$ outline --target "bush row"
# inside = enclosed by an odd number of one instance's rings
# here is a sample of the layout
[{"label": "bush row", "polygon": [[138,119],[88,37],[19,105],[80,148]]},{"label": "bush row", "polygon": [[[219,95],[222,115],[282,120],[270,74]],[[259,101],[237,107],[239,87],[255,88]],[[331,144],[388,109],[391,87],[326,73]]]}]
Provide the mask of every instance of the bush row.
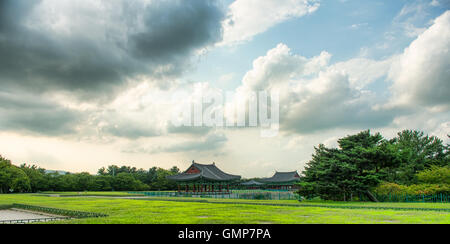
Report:
[{"label": "bush row", "polygon": [[415,184],[407,186],[389,182],[383,182],[374,189],[374,193],[378,195],[387,195],[391,194],[398,195],[436,195],[441,194],[446,195],[450,195],[450,185],[446,184]]}]

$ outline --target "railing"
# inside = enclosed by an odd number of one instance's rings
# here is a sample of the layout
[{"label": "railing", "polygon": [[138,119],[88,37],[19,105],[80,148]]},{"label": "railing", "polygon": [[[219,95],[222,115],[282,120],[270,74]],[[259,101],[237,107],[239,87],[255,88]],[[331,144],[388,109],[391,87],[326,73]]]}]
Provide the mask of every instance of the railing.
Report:
[{"label": "railing", "polygon": [[10,220],[4,220],[0,221],[0,224],[26,224],[40,222],[48,222],[62,220],[70,219],[70,217],[49,217],[51,218],[46,218],[28,219]]},{"label": "railing", "polygon": [[29,205],[22,204],[18,204],[14,203],[12,206],[13,208],[17,208],[34,211],[48,213],[52,214],[65,216],[77,218],[85,218],[106,217],[109,215],[99,213],[87,212],[78,211],[61,209],[44,207]]},{"label": "railing", "polygon": [[276,192],[258,191],[237,191],[223,192],[128,192],[131,194],[139,194],[150,197],[178,197],[201,198],[229,199],[240,199],[263,200],[299,200],[299,195],[295,193],[291,192]]},{"label": "railing", "polygon": [[[379,202],[416,202],[443,203],[450,203],[450,195],[441,194],[429,195],[423,195],[425,194],[419,195],[397,194],[373,194]],[[360,200],[364,201],[368,201],[369,199],[365,196],[360,196]]]},{"label": "railing", "polygon": [[433,208],[413,207],[395,207],[370,205],[364,206],[351,205],[347,205],[335,204],[337,205],[329,204],[301,204],[297,206],[308,207],[317,207],[328,208],[349,209],[365,209],[386,210],[395,210],[416,211],[435,211],[450,212],[450,208]]},{"label": "railing", "polygon": [[49,217],[26,219],[4,220],[0,220],[0,224],[25,224],[39,222],[47,222],[52,221],[65,220],[75,218],[89,218],[102,217],[106,217],[109,215],[103,214],[90,212],[86,212],[70,210],[51,208],[14,203],[10,205],[0,205],[0,210],[4,210],[14,208],[32,211],[51,214],[58,215],[62,216]]}]

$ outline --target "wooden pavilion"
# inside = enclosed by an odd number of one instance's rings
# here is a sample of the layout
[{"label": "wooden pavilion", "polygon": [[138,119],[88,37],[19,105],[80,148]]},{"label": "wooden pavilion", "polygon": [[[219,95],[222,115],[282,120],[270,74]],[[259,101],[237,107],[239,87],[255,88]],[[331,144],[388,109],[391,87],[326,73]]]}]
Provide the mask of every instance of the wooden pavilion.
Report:
[{"label": "wooden pavilion", "polygon": [[268,178],[264,178],[259,180],[260,182],[265,184],[267,188],[271,189],[284,190],[290,190],[296,188],[295,182],[296,183],[300,181],[300,177],[296,170],[291,172],[276,172],[272,177]]},{"label": "wooden pavilion", "polygon": [[249,180],[251,181],[244,182],[240,184],[240,185],[246,189],[254,189],[254,190],[263,188],[266,185],[263,183],[259,182],[255,180]]},{"label": "wooden pavilion", "polygon": [[234,184],[240,180],[241,176],[229,174],[224,172],[217,167],[216,167],[215,163],[207,165],[203,164],[199,164],[193,161],[191,166],[187,170],[180,174],[167,177],[167,179],[172,180],[177,182],[178,188],[178,192],[184,191],[186,192],[203,193],[230,192],[230,185]]}]

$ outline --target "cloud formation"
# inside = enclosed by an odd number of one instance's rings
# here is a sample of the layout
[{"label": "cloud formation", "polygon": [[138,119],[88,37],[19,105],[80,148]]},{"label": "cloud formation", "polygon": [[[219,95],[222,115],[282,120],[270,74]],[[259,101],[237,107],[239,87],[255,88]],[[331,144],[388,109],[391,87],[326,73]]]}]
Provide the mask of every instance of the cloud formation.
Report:
[{"label": "cloud formation", "polygon": [[391,87],[392,95],[391,105],[406,106],[410,106],[421,105],[430,107],[437,106],[444,106],[448,111],[450,102],[450,88],[449,84],[450,78],[450,10],[446,12],[434,20],[434,24],[416,38],[402,54],[398,56],[389,74],[389,78],[394,82]]},{"label": "cloud formation", "polygon": [[31,0],[5,0],[0,3],[0,85],[13,88],[39,92],[54,90],[62,90],[89,93],[91,98],[111,93],[119,86],[125,84],[127,80],[142,76],[158,79],[180,75],[189,64],[191,57],[201,50],[221,40],[222,35],[221,22],[223,18],[222,7],[214,0],[200,1],[166,0],[157,2],[144,0],[132,1],[117,0],[109,1]]},{"label": "cloud formation", "polygon": [[[288,46],[281,44],[268,51],[266,55],[258,58],[254,61],[252,70],[247,72],[238,91],[242,92],[264,90],[280,92],[280,117],[281,131],[305,134],[313,133],[317,131],[336,128],[373,127],[385,126],[391,122],[395,115],[394,111],[375,109],[374,93],[364,88],[370,83],[383,76],[387,76],[388,66],[383,61],[379,62],[371,60],[362,61],[358,60],[352,60],[332,65],[328,64],[331,56],[328,52],[323,52],[316,57],[308,58],[292,53]],[[379,72],[362,72],[361,68],[370,71],[375,69]],[[363,63],[363,68],[358,64]]]},{"label": "cloud formation", "polygon": [[[316,57],[308,58],[295,54],[284,44],[280,44],[253,62],[253,68],[247,72],[242,81],[242,86],[237,89],[241,92],[264,90],[272,91],[276,90],[280,92],[280,114],[281,130],[303,134],[313,133],[320,130],[326,130],[338,128],[381,128],[393,123],[397,117],[407,116],[415,112],[418,106],[423,106],[435,112],[447,112],[450,108],[450,88],[448,84],[450,77],[450,10],[446,12],[434,20],[433,24],[415,39],[402,53],[379,60],[364,58],[355,58],[329,65],[331,55],[325,51]],[[390,88],[390,95],[378,94],[370,89],[369,85],[382,79]]]},{"label": "cloud formation", "polygon": [[42,99],[42,97],[31,94],[4,92],[0,91],[0,131],[9,131],[30,133],[51,136],[61,136],[77,132],[77,125],[84,119],[86,115],[78,111],[71,110],[60,105],[49,99]]},{"label": "cloud formation", "polygon": [[156,146],[154,145],[138,145],[133,143],[123,150],[123,152],[128,153],[154,154],[167,153],[187,153],[212,152],[216,152],[221,150],[228,140],[228,138],[222,133],[215,132],[209,134],[202,137],[198,137],[194,139],[176,140],[177,142],[166,143],[162,143]]},{"label": "cloud formation", "polygon": [[289,19],[296,18],[312,13],[317,10],[320,5],[318,0],[266,0],[262,1],[256,0],[241,0],[237,1],[234,1],[229,7],[227,18],[223,21],[224,37],[222,44],[223,45],[233,44],[251,40],[256,35],[264,32],[273,26]]},{"label": "cloud formation", "polygon": [[[201,94],[220,92],[212,84],[196,82],[163,87],[167,77],[178,77],[189,65],[191,59],[204,49],[221,42],[224,30],[224,45],[248,40],[280,22],[314,12],[318,7],[318,1],[291,0],[282,5],[272,0],[254,6],[250,0],[233,2],[230,6],[228,16],[224,17],[223,8],[215,1],[195,1],[167,0],[158,2],[143,0],[130,2],[122,0],[104,1],[80,0],[80,4],[65,0],[49,0],[15,1],[7,0],[0,2],[0,130],[41,134],[49,136],[74,135],[81,137],[96,137],[125,142],[152,140],[156,141],[175,136],[181,141],[167,141],[160,146],[143,148],[129,151],[141,153],[214,152],[227,145],[227,135],[218,133],[212,127],[176,127],[171,122],[173,111],[202,98]],[[338,129],[356,129],[381,128],[392,125],[396,126],[411,118],[414,105],[432,109],[425,114],[432,116],[437,112],[448,112],[450,92],[447,84],[449,79],[450,10],[439,17],[402,52],[380,60],[359,57],[331,64],[331,54],[324,51],[311,58],[293,53],[287,45],[281,43],[253,61],[253,67],[243,76],[241,86],[236,89],[237,98],[249,91],[280,91],[280,118],[282,134],[301,136]],[[382,96],[368,86],[379,81],[391,89]],[[441,116],[429,128],[448,127],[445,121],[449,116]],[[171,102],[172,93],[181,90],[188,94]],[[103,95],[115,94],[103,103],[91,102]],[[241,133],[250,128],[243,126],[226,132]],[[128,82],[134,82],[134,86],[125,87]],[[255,7],[254,15],[248,14]]]}]

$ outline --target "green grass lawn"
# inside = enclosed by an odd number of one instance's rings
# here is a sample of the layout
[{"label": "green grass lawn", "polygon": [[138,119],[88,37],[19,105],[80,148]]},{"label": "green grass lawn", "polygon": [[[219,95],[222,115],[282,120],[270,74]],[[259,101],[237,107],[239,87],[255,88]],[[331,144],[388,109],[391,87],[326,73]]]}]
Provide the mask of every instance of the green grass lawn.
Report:
[{"label": "green grass lawn", "polygon": [[410,202],[381,202],[377,203],[373,202],[345,202],[323,201],[304,201],[300,202],[296,200],[256,200],[238,199],[216,198],[196,198],[182,197],[178,198],[170,197],[163,197],[159,198],[155,197],[150,199],[178,200],[182,201],[184,200],[188,201],[217,202],[243,203],[258,204],[278,204],[301,205],[320,205],[343,206],[350,206],[375,207],[402,208],[429,208],[450,209],[450,203],[424,203],[416,202],[418,203]]},{"label": "green grass lawn", "polygon": [[[191,224],[231,223],[236,224],[265,224],[270,223],[279,224],[286,223],[290,224],[305,223],[445,223],[450,224],[450,212],[428,211],[357,209],[345,209],[321,207],[255,205],[251,203],[265,203],[269,204],[290,203],[294,205],[315,204],[343,205],[374,206],[439,208],[450,208],[450,204],[430,203],[357,203],[313,202],[301,203],[294,201],[271,201],[220,199],[180,199],[185,200],[206,201],[204,202],[187,202],[165,201],[161,199],[144,200],[116,199],[107,195],[103,198],[82,197],[51,197],[34,194],[16,194],[12,195],[0,195],[0,205],[17,203],[72,210],[95,212],[108,214],[109,217],[71,220],[57,223],[136,223]],[[211,202],[223,201],[229,203],[213,203]],[[121,193],[117,196],[126,196],[126,193]],[[178,200],[173,198],[167,200]]]},{"label": "green grass lawn", "polygon": [[137,194],[131,194],[127,192],[122,192],[118,191],[110,192],[53,192],[49,191],[47,192],[35,193],[38,195],[40,194],[45,195],[51,195],[70,196],[137,196]]}]

